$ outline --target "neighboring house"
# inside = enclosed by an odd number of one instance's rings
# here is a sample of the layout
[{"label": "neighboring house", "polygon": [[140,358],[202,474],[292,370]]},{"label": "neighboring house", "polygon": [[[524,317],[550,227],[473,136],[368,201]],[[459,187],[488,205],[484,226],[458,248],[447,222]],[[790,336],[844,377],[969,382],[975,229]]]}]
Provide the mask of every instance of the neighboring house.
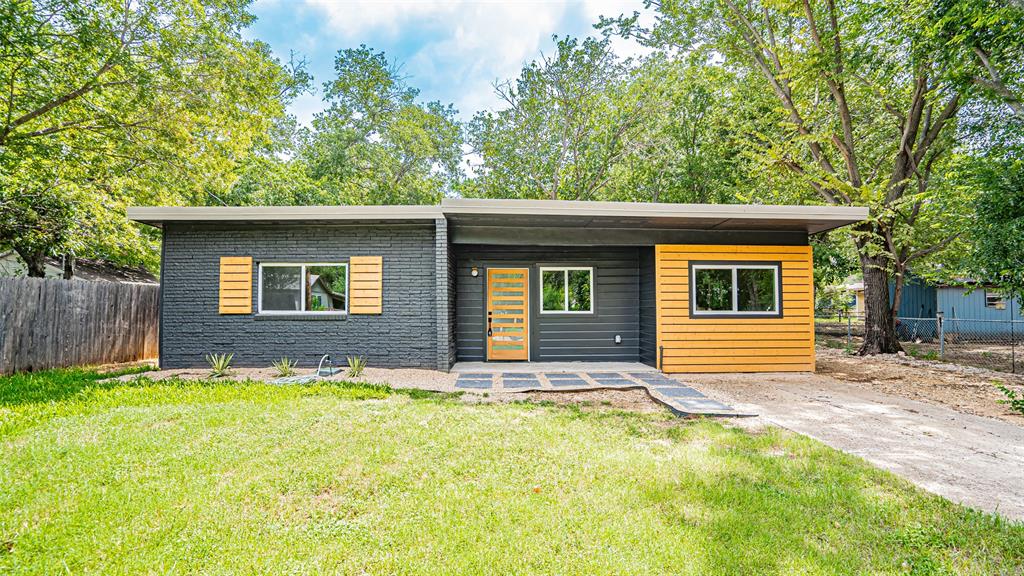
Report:
[{"label": "neighboring house", "polygon": [[852,295],[850,305],[850,314],[856,316],[863,316],[865,313],[865,305],[864,284],[862,280],[850,278],[841,287]]},{"label": "neighboring house", "polygon": [[[971,333],[980,336],[1010,333],[1009,320],[1021,321],[1021,305],[1018,298],[1011,298],[994,287],[969,279],[964,279],[958,284],[932,284],[912,274],[904,284],[897,319],[935,319],[938,311],[943,313],[948,331]],[[851,281],[844,285],[855,293],[855,313],[863,314],[863,282]],[[918,323],[913,326],[916,335],[934,336],[935,328],[929,324]],[[895,284],[890,281],[890,299],[894,293]],[[1015,330],[1021,330],[1019,324]]]},{"label": "neighboring house", "polygon": [[[934,318],[936,309],[936,288],[911,275],[904,284],[901,296],[901,300],[898,317],[915,318]],[[853,314],[862,316],[866,313],[865,306],[864,282],[858,278],[851,278],[842,286],[853,294]],[[894,297],[895,283],[891,280],[889,284],[890,301]]]},{"label": "neighboring house", "polygon": [[[345,294],[332,291],[332,287],[328,283],[323,275],[315,274],[310,276],[310,309],[315,311],[332,310],[345,310]],[[344,274],[340,274],[341,280],[344,283]]]},{"label": "neighboring house", "polygon": [[[145,283],[156,284],[158,279],[144,268],[123,266],[99,260],[89,259],[75,259],[74,278],[93,281],[104,281],[128,283]],[[0,277],[23,277],[27,275],[27,268],[24,262],[16,252],[10,251],[0,252]],[[64,266],[61,258],[47,257],[45,261],[45,278],[59,278],[63,277]]]},{"label": "neighboring house", "polygon": [[[371,366],[449,369],[457,361],[641,361],[669,372],[813,371],[814,367],[813,272],[808,236],[863,220],[868,210],[850,207],[644,204],[639,203],[446,199],[438,206],[239,207],[154,207],[129,209],[129,218],[163,228],[160,363],[165,368],[202,366],[207,353],[232,352],[238,366],[266,366],[283,355],[312,366],[321,354],[364,356]],[[346,292],[330,289],[318,279],[326,275]],[[332,300],[330,310],[314,305],[316,296]]]}]

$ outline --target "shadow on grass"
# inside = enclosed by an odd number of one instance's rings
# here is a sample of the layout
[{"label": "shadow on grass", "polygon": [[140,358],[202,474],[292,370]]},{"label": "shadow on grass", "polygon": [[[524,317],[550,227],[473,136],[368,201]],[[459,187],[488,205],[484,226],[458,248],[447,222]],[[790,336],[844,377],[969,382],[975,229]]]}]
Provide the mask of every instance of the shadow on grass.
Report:
[{"label": "shadow on grass", "polygon": [[[413,399],[455,399],[462,393],[443,393],[414,389],[395,389],[383,384],[356,382],[340,380],[317,380],[302,384],[272,384],[256,380],[236,380],[211,378],[197,379],[169,378],[161,380],[151,380],[144,374],[155,369],[149,366],[134,366],[112,371],[99,371],[94,368],[65,368],[23,373],[0,377],[0,406],[11,407],[28,404],[59,402],[78,396],[83,393],[122,388],[138,388],[153,387],[166,388],[170,386],[233,387],[241,389],[247,386],[271,386],[278,389],[304,390],[308,392],[327,391],[334,389],[357,390],[365,391],[372,396],[400,394]],[[139,378],[118,380],[117,377],[135,374]]]},{"label": "shadow on grass", "polygon": [[[420,390],[397,390],[382,384],[327,380],[317,380],[307,383],[273,384],[257,380],[197,379],[170,378],[162,380],[153,380],[145,376],[146,366],[105,373],[86,368],[55,369],[33,373],[24,373],[0,378],[0,434],[8,434],[29,428],[53,418],[95,412],[111,408],[182,404],[205,404],[236,401],[259,402],[278,402],[318,396],[350,400],[378,400],[397,394],[421,401],[446,401],[459,395],[429,392]],[[115,377],[136,374],[135,378],[120,380]]]}]

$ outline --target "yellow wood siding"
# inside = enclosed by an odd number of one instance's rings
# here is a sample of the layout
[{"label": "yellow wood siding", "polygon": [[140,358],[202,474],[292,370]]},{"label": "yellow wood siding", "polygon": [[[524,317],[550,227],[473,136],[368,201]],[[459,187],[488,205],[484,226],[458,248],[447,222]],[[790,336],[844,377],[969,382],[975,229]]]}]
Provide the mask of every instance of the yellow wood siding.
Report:
[{"label": "yellow wood siding", "polygon": [[220,257],[219,297],[219,314],[250,314],[252,310],[252,257]]},{"label": "yellow wood siding", "polygon": [[[666,373],[794,371],[814,371],[813,292],[812,255],[810,246],[657,245],[655,249],[656,260],[657,310],[657,338],[659,350],[659,365]],[[782,318],[691,318],[689,311],[689,265],[690,261],[782,262]]]},{"label": "yellow wood siding", "polygon": [[382,289],[383,265],[381,256],[355,256],[350,258],[349,313],[354,314],[382,314]]}]

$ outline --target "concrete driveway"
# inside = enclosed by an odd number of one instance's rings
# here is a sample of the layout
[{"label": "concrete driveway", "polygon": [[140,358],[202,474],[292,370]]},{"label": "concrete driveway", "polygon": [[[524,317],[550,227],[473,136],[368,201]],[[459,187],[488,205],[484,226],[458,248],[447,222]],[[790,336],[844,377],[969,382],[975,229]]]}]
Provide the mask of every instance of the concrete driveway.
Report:
[{"label": "concrete driveway", "polygon": [[709,396],[731,404],[738,410],[758,413],[760,417],[740,423],[746,426],[770,423],[813,437],[833,447],[864,458],[875,465],[895,473],[930,491],[962,504],[998,514],[1013,520],[1024,521],[1024,428],[1014,424],[958,412],[949,408],[885,394],[826,376],[809,374],[684,375],[677,378]]}]

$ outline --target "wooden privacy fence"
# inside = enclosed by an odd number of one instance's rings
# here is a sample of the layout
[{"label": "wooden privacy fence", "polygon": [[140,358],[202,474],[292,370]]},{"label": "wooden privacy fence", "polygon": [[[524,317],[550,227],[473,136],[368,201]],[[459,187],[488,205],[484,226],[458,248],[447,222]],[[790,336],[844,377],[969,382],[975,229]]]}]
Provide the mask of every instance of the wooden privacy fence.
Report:
[{"label": "wooden privacy fence", "polygon": [[0,278],[0,374],[60,367],[130,361],[154,358],[158,355],[159,285],[133,284],[93,281],[31,278]]}]

